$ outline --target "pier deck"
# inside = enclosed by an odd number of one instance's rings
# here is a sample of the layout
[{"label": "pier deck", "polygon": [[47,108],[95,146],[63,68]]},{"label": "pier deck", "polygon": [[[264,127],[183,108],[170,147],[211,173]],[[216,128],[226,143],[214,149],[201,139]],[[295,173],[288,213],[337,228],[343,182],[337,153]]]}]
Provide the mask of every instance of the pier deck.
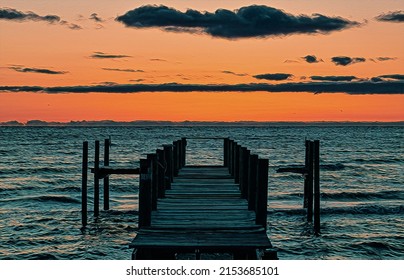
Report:
[{"label": "pier deck", "polygon": [[178,176],[174,178],[171,189],[165,191],[165,197],[157,200],[158,208],[151,213],[151,222],[149,227],[141,227],[136,237],[129,246],[135,249],[134,259],[174,259],[176,253],[196,253],[197,258],[199,253],[231,253],[235,259],[255,259],[260,258],[259,253],[272,247],[271,243],[263,226],[256,223],[256,213],[252,210],[248,210],[248,201],[242,197],[239,184],[235,183],[234,177],[230,175],[228,167],[218,166],[185,166],[178,172]]}]

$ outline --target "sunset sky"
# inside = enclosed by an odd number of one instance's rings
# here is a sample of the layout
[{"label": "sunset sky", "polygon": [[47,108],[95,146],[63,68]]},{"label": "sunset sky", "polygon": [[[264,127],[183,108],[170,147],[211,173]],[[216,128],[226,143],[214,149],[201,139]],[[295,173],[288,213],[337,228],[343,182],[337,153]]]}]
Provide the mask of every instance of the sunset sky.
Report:
[{"label": "sunset sky", "polygon": [[111,120],[122,121],[142,120],[201,121],[404,121],[404,0],[338,0],[333,1],[315,0],[279,0],[275,1],[219,0],[178,1],[80,0],[61,1],[47,0],[28,1],[18,0],[0,0],[0,122],[15,120],[22,122],[35,119],[49,121]]}]

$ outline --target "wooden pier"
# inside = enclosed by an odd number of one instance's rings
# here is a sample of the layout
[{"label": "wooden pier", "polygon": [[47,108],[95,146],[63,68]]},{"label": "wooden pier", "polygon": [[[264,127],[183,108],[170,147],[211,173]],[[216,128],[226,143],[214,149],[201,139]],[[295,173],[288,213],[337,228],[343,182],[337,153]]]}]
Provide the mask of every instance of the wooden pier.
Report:
[{"label": "wooden pier", "polygon": [[[139,174],[139,207],[138,234],[128,246],[133,249],[132,259],[176,259],[179,253],[193,254],[195,259],[201,259],[201,254],[210,253],[229,254],[235,259],[277,259],[277,255],[267,235],[268,165],[268,159],[261,159],[246,148],[227,138],[211,138],[223,141],[223,164],[214,166],[194,166],[186,165],[186,151],[187,139],[183,138],[161,148],[140,161],[140,168],[114,168],[109,166],[109,139],[105,140],[104,155],[104,166],[100,166],[100,152],[99,141],[95,141],[95,153],[94,168],[90,168],[94,176],[94,217],[99,215],[100,192],[99,181],[104,180],[104,210],[109,210],[109,174]],[[88,142],[83,142],[82,219],[83,229],[87,224],[87,180]]]},{"label": "wooden pier", "polygon": [[260,159],[255,155],[250,155],[250,151],[231,140],[222,138],[224,142],[224,164],[220,166],[190,166],[185,164],[186,139],[182,138],[171,145],[165,145],[163,150],[159,150],[153,155],[148,155],[146,159],[140,161],[139,212],[139,232],[129,247],[134,249],[131,259],[176,259],[177,254],[186,253],[195,255],[195,259],[200,259],[202,253],[224,253],[231,254],[234,259],[254,259],[269,258],[276,259],[276,252],[270,250],[272,246],[266,232],[267,216],[268,159]]}]

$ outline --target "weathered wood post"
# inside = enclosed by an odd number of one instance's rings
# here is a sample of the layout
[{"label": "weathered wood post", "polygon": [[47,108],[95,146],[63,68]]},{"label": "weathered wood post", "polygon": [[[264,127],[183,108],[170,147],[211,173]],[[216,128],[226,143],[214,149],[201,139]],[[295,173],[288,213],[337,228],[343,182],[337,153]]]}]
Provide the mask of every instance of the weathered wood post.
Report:
[{"label": "weathered wood post", "polygon": [[149,161],[145,159],[140,159],[140,166],[139,189],[139,228],[151,225],[152,197],[151,190],[151,166],[149,166]]},{"label": "weathered wood post", "polygon": [[[104,210],[109,210],[109,177],[108,175],[103,179],[104,195]],[[110,147],[110,141],[109,139],[105,139],[104,144],[104,166],[109,166],[110,157],[109,153]]]},{"label": "weathered wood post", "polygon": [[306,208],[308,207],[308,195],[309,181],[308,177],[309,155],[309,140],[305,140],[305,168],[306,170],[304,174],[304,186],[303,203],[303,207]]},{"label": "weathered wood post", "polygon": [[97,139],[95,142],[95,149],[94,168],[94,216],[97,217],[99,216],[99,165],[100,147],[100,143]]},{"label": "weathered wood post", "polygon": [[229,140],[229,172],[232,177],[234,174],[234,140]]},{"label": "weathered wood post", "polygon": [[243,160],[244,158],[244,154],[247,148],[240,146],[239,153],[239,185],[241,193],[241,195],[244,199],[244,173],[244,168],[245,164]]},{"label": "weathered wood post", "polygon": [[314,159],[314,191],[314,231],[316,235],[320,235],[320,144],[319,140],[315,140],[314,143],[313,155]]},{"label": "weathered wood post", "polygon": [[86,227],[87,223],[87,190],[88,184],[87,186],[88,176],[88,143],[86,140],[83,144],[82,165],[82,224],[83,228]]},{"label": "weathered wood post", "polygon": [[240,152],[241,146],[238,144],[236,144],[235,149],[235,154],[234,152],[235,157],[234,161],[235,163],[235,167],[234,174],[235,182],[237,185],[240,181],[240,177],[239,179],[240,173]]},{"label": "weathered wood post", "polygon": [[179,176],[178,175],[178,170],[177,166],[178,162],[178,158],[177,156],[178,150],[177,141],[174,141],[172,145],[173,153],[172,161],[173,165],[173,177]]},{"label": "weathered wood post", "polygon": [[164,150],[165,168],[165,183],[166,189],[171,189],[171,184],[173,181],[173,173],[172,154],[172,145],[163,145]]},{"label": "weathered wood post", "polygon": [[158,187],[157,170],[157,155],[155,154],[148,154],[147,156],[148,164],[151,168],[151,179],[150,177],[151,183],[151,192],[152,206],[152,210],[157,210]]},{"label": "weathered wood post", "polygon": [[158,193],[158,198],[164,198],[165,196],[165,168],[164,151],[160,149],[158,149],[156,150],[157,158],[157,184],[158,188],[157,195]]},{"label": "weathered wood post", "polygon": [[228,167],[229,165],[229,161],[228,157],[229,151],[229,138],[224,138],[223,141],[223,165],[224,167]]},{"label": "weathered wood post", "polygon": [[268,189],[268,159],[259,159],[258,162],[257,183],[256,204],[256,224],[262,225],[266,230],[267,226],[267,211]]},{"label": "weathered wood post", "polygon": [[309,141],[307,146],[308,152],[307,151],[308,157],[306,169],[307,171],[307,219],[308,222],[312,222],[313,212],[313,142]]},{"label": "weathered wood post", "polygon": [[184,167],[186,164],[186,151],[187,141],[185,137],[183,137],[182,139],[181,137],[182,147],[182,166],[180,167]]},{"label": "weathered wood post", "polygon": [[253,154],[249,156],[248,165],[249,165],[248,174],[248,209],[251,210],[255,210],[256,204],[257,183],[257,171],[258,159],[258,155]]},{"label": "weathered wood post", "polygon": [[249,167],[248,163],[250,154],[250,151],[246,148],[244,147],[242,150],[242,157],[243,165],[242,163],[243,169],[243,175],[240,182],[242,185],[242,197],[246,199],[248,199],[248,186],[249,180],[248,182]]}]

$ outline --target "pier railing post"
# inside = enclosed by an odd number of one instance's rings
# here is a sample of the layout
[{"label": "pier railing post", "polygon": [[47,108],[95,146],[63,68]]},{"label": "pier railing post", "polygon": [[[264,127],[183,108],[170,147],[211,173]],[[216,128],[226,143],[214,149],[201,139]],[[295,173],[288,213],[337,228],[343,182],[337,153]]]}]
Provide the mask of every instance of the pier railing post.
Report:
[{"label": "pier railing post", "polygon": [[244,166],[245,164],[243,160],[246,149],[245,147],[240,146],[239,151],[239,180],[238,182],[239,184],[242,197],[243,197],[244,191],[244,187],[243,183],[244,181]]},{"label": "pier railing post", "polygon": [[309,184],[308,173],[309,159],[309,140],[305,140],[305,167],[306,171],[304,175],[304,186],[303,203],[303,207],[306,208],[308,207],[308,192]]},{"label": "pier railing post", "polygon": [[171,189],[171,184],[173,181],[173,173],[172,154],[172,145],[163,145],[164,149],[165,167],[165,183],[166,189]]},{"label": "pier railing post", "polygon": [[229,151],[229,138],[224,138],[223,143],[223,165],[224,167],[228,167],[229,165],[229,161],[228,157]]},{"label": "pier railing post", "polygon": [[151,189],[151,166],[149,166],[149,161],[145,159],[140,159],[140,166],[139,189],[139,228],[152,225],[151,224],[152,198]]},{"label": "pier railing post", "polygon": [[183,137],[182,139],[181,137],[182,146],[181,144],[182,148],[182,155],[181,160],[182,162],[181,167],[184,167],[186,164],[186,151],[187,141],[185,137]]},{"label": "pier railing post", "polygon": [[314,143],[313,154],[314,160],[313,164],[314,168],[314,219],[314,231],[316,235],[320,235],[320,144],[319,140],[315,140]]},{"label": "pier railing post", "polygon": [[99,165],[100,147],[100,143],[97,139],[95,142],[95,149],[94,168],[94,216],[97,217],[99,216]]},{"label": "pier railing post", "polygon": [[174,141],[172,145],[173,153],[172,161],[173,165],[173,177],[179,176],[178,175],[178,165],[177,167],[178,162],[178,158],[177,154],[178,152],[178,148],[177,141]]},{"label": "pier railing post", "polygon": [[150,177],[151,183],[151,196],[152,206],[152,210],[157,210],[158,187],[157,176],[157,155],[155,154],[148,154],[147,157],[148,163],[151,168],[151,179]]},{"label": "pier railing post", "polygon": [[[104,195],[104,210],[109,210],[109,176],[107,176],[103,179]],[[110,145],[110,141],[109,139],[105,139],[104,144],[104,166],[109,166],[110,157],[109,153]]]},{"label": "pier railing post", "polygon": [[164,151],[160,149],[158,149],[156,150],[157,158],[157,184],[158,188],[157,195],[158,193],[158,198],[162,198],[165,197],[165,168]]},{"label": "pier railing post", "polygon": [[307,173],[306,178],[307,176],[307,220],[308,222],[312,222],[313,214],[313,142],[309,141],[307,146],[308,152],[307,150],[308,158],[306,167]]},{"label": "pier railing post", "polygon": [[253,154],[249,156],[248,165],[249,165],[248,172],[248,209],[251,210],[255,210],[256,204],[257,183],[257,171],[258,159],[258,155]]},{"label": "pier railing post", "polygon": [[259,159],[258,162],[257,182],[258,182],[257,186],[256,201],[256,224],[262,225],[266,230],[267,226],[267,220],[268,186],[268,159]]},{"label": "pier railing post", "polygon": [[82,224],[83,228],[86,227],[87,223],[87,190],[88,184],[87,186],[88,176],[88,143],[86,140],[83,144],[82,166]]},{"label": "pier railing post", "polygon": [[243,147],[241,150],[241,154],[242,170],[243,171],[239,172],[243,174],[240,177],[240,181],[242,198],[248,199],[248,167],[249,169],[248,162],[250,152],[247,148]]},{"label": "pier railing post", "polygon": [[234,161],[235,163],[234,174],[235,182],[237,185],[240,181],[239,175],[240,169],[240,152],[241,146],[238,144],[236,144],[235,149],[235,154],[234,152],[235,157]]},{"label": "pier railing post", "polygon": [[234,140],[229,140],[229,172],[231,176],[234,176]]}]

